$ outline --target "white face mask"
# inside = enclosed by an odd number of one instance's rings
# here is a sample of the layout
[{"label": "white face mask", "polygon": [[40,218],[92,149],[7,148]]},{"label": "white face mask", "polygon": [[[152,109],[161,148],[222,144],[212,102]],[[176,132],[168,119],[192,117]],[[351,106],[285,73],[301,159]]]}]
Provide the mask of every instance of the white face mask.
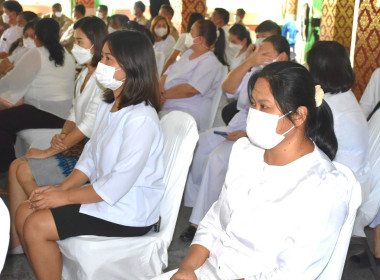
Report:
[{"label": "white face mask", "polygon": [[193,45],[194,45],[194,40],[199,37],[200,36],[198,36],[194,38],[192,36],[190,33],[186,33],[185,38],[185,45],[188,49],[189,48]]},{"label": "white face mask", "polygon": [[292,130],[294,127],[293,125],[289,130],[282,134],[278,134],[276,131],[278,123],[278,120],[284,117],[291,112],[287,113],[282,116],[279,116],[272,114],[267,113],[251,108],[250,107],[247,119],[247,124],[246,131],[249,139],[251,143],[263,149],[271,149],[279,144],[284,139],[286,134]]},{"label": "white face mask", "polygon": [[155,28],[154,30],[155,34],[159,37],[164,37],[167,33],[168,32],[167,28]]},{"label": "white face mask", "polygon": [[36,47],[34,39],[33,39],[29,37],[27,38],[23,38],[23,46],[28,49],[35,47]]},{"label": "white face mask", "polygon": [[103,18],[103,14],[99,11],[96,12],[96,17],[100,18],[101,20]]},{"label": "white face mask", "polygon": [[229,42],[229,48],[234,50],[235,51],[239,51],[241,50],[243,46],[239,44],[236,44]]},{"label": "white face mask", "polygon": [[60,18],[62,16],[62,12],[56,12],[54,13],[57,18]]},{"label": "white face mask", "polygon": [[121,87],[123,84],[124,79],[120,81],[115,79],[114,75],[116,71],[121,70],[121,68],[117,69],[114,67],[106,65],[100,62],[99,62],[95,71],[95,76],[99,84],[105,88],[112,89],[110,90],[115,90]]},{"label": "white face mask", "polygon": [[114,32],[118,30],[116,29],[115,29],[110,26],[108,28],[108,32],[109,34]]},{"label": "white face mask", "polygon": [[256,41],[255,45],[256,43],[256,48],[259,44],[260,46],[266,38],[257,38]]},{"label": "white face mask", "polygon": [[9,24],[10,19],[8,15],[4,12],[2,16],[3,22],[7,24]]},{"label": "white face mask", "polygon": [[241,18],[237,15],[234,16],[235,23],[239,23],[241,20]]},{"label": "white face mask", "polygon": [[92,59],[93,57],[93,53],[92,55],[91,50],[93,46],[93,44],[90,49],[86,49],[76,44],[73,45],[72,53],[78,64],[85,64],[89,63]]}]

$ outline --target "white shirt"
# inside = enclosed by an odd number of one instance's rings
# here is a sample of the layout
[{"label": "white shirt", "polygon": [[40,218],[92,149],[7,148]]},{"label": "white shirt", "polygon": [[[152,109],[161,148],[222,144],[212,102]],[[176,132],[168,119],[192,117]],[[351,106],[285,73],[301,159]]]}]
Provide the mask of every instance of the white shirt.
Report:
[{"label": "white shirt", "polygon": [[165,90],[181,84],[188,84],[195,88],[200,93],[188,98],[167,99],[162,108],[162,111],[169,111],[178,110],[186,112],[192,115],[195,119],[198,126],[198,130],[202,131],[206,129],[206,125],[205,120],[208,120],[209,108],[211,108],[211,102],[214,95],[219,88],[222,77],[221,77],[223,66],[216,57],[213,52],[209,51],[202,55],[194,59],[189,59],[190,55],[194,52],[190,49],[181,56],[180,60],[171,65],[165,73],[167,76],[164,87]]},{"label": "white shirt", "polygon": [[174,49],[180,51],[181,55],[182,54],[190,48],[187,48],[185,44],[186,36],[187,33],[182,33],[179,37],[179,38],[173,48]]},{"label": "white shirt", "polygon": [[0,52],[4,52],[8,53],[9,49],[13,42],[14,42],[18,39],[23,35],[23,28],[16,25],[14,26],[10,27],[4,31],[0,39]]},{"label": "white shirt", "polygon": [[88,73],[88,69],[86,66],[81,72],[78,77],[76,82],[75,95],[75,99],[73,99],[73,107],[71,108],[69,116],[67,120],[74,122],[78,128],[86,137],[90,137],[95,123],[96,115],[99,103],[101,102],[104,90],[100,88],[96,80],[96,76],[92,74],[88,80],[85,87],[81,93],[80,91],[82,86],[84,82],[85,78]]},{"label": "white shirt", "polygon": [[219,279],[283,279],[301,280],[316,279],[328,262],[338,238],[339,233],[348,213],[348,180],[345,175],[339,172],[325,154],[315,146],[314,151],[284,166],[272,166],[265,163],[263,159],[264,151],[251,144],[247,138],[241,138],[234,144],[225,183],[218,201],[212,207],[200,224],[192,244],[199,244],[211,251],[208,261],[216,269]]},{"label": "white shirt", "polygon": [[369,137],[368,126],[364,115],[353,93],[350,90],[346,92],[335,94],[325,93],[324,98],[332,110],[334,121],[334,129],[338,142],[338,150],[334,160],[347,166],[353,171],[358,180],[362,184],[368,180],[370,170],[368,149]]},{"label": "white shirt", "polygon": [[360,100],[360,105],[363,111],[366,118],[367,118],[372,111],[376,105],[380,100],[380,68],[377,68],[373,73],[369,82]]},{"label": "white shirt", "polygon": [[17,62],[27,51],[29,49],[23,46],[18,46],[12,53],[8,58],[9,61],[13,63]]},{"label": "white shirt", "polygon": [[227,61],[227,62],[230,66],[237,52],[237,50],[230,48],[229,43],[229,29],[227,25],[226,25],[220,28],[222,28],[223,29],[225,38],[225,53]]},{"label": "white shirt", "polygon": [[239,50],[233,58],[230,64],[230,71],[234,70],[237,67],[244,61],[246,57],[246,53],[245,52],[241,54],[238,57],[239,52]]},{"label": "white shirt", "polygon": [[160,203],[164,193],[163,177],[164,173],[163,150],[163,143],[164,139],[157,114],[153,108],[142,103],[123,108],[116,112],[110,112],[113,104],[100,103],[93,132],[89,141],[86,145],[80,158],[75,168],[83,172],[89,177],[95,191],[104,201],[81,205],[80,212],[115,223],[128,226],[142,227],[151,225],[158,221]]},{"label": "white shirt", "polygon": [[44,47],[30,48],[17,62],[13,70],[6,74],[0,81],[0,97],[14,104],[18,102],[23,97],[24,99],[23,103],[31,105],[41,110],[51,113],[64,119],[66,119],[72,104],[75,78],[75,62],[73,57],[66,51],[64,57],[64,66],[55,66],[54,61],[49,61],[49,51]]},{"label": "white shirt", "polygon": [[165,62],[172,52],[173,48],[175,44],[175,40],[172,35],[168,35],[166,39],[158,42],[155,42],[153,47],[155,51],[158,51],[164,53],[165,57]]}]

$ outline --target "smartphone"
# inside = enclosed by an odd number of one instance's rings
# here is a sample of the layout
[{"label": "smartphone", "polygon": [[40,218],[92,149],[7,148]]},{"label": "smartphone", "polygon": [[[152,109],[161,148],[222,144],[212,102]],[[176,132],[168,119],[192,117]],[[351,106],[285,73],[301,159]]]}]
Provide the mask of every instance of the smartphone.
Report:
[{"label": "smartphone", "polygon": [[229,134],[227,132],[219,131],[214,131],[214,135],[215,134],[223,136],[225,136]]}]

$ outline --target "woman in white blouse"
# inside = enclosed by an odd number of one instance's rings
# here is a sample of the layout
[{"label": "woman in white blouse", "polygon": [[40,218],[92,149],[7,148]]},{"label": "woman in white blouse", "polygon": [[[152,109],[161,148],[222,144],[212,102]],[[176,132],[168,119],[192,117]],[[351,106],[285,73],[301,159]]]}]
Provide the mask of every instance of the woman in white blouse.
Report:
[{"label": "woman in white blouse", "polygon": [[[29,200],[20,206],[16,215],[16,229],[37,278],[50,280],[61,279],[62,263],[60,252],[56,241],[79,235],[92,235],[121,237],[142,235],[148,232],[159,219],[159,205],[164,193],[163,176],[164,172],[163,157],[163,136],[157,114],[159,107],[158,79],[153,48],[149,40],[144,34],[133,31],[117,31],[106,37],[102,53],[103,57],[97,67],[95,74],[99,83],[109,90],[105,91],[104,101],[99,106],[93,132],[73,172],[59,187],[46,186],[33,190]],[[89,185],[83,186],[89,181]]]},{"label": "woman in white blouse", "polygon": [[247,137],[239,139],[232,149],[227,176],[219,199],[212,207],[200,224],[188,254],[177,272],[171,279],[197,279],[193,271],[202,266],[200,274],[210,273],[214,278],[197,278],[207,279],[316,279],[329,261],[348,211],[348,193],[349,183],[346,175],[337,170],[331,160],[335,157],[337,145],[330,108],[323,99],[323,91],[316,91],[312,78],[304,66],[291,62],[277,62],[267,66],[260,72],[253,75],[249,82],[249,90],[252,104],[247,121]]},{"label": "woman in white blouse", "polygon": [[216,92],[221,87],[223,69],[223,65],[226,65],[224,52],[225,44],[224,33],[221,27],[218,32],[216,27],[211,21],[202,19],[195,22],[191,28],[191,32],[187,34],[186,44],[190,49],[183,54],[180,60],[170,66],[161,78],[160,83],[161,92],[164,103],[162,110],[160,113],[162,115],[170,111],[177,110],[186,112],[193,116],[197,123],[198,131],[203,131],[207,128],[207,121],[209,118],[211,103]]},{"label": "woman in white blouse", "polygon": [[248,47],[252,42],[250,36],[250,34],[246,27],[240,24],[234,24],[229,30],[229,47],[237,52],[232,61],[230,65],[230,71],[231,71],[241,64],[245,59],[246,57],[246,52],[248,48]]},{"label": "woman in white blouse", "polygon": [[319,41],[314,44],[307,56],[307,63],[311,74],[316,84],[320,84],[323,90],[326,92],[325,99],[331,108],[334,119],[334,128],[338,141],[338,149],[336,157],[336,161],[346,165],[352,169],[362,186],[366,183],[368,179],[370,170],[369,163],[368,145],[369,141],[369,133],[366,118],[354,94],[350,89],[354,85],[355,77],[346,48],[336,41]]},{"label": "woman in white blouse", "polygon": [[[94,73],[101,56],[103,41],[107,34],[107,27],[102,19],[95,17],[83,17],[74,24],[74,34],[75,42],[72,53],[79,64],[85,64],[86,66],[79,75],[76,82],[75,93],[75,98],[73,101],[73,106],[60,134],[55,135],[51,140],[51,146],[43,150],[32,148],[28,150],[25,156],[28,160],[20,159],[16,159],[10,166],[8,174],[8,183],[10,198],[10,207],[12,219],[11,236],[11,245],[12,253],[22,252],[20,243],[15,230],[14,221],[15,213],[20,204],[28,198],[33,189],[39,186],[50,185],[58,185],[70,174],[79,158],[81,146],[83,148],[85,138],[90,138],[95,121],[97,109],[103,94],[103,88],[99,87]],[[70,153],[71,147],[76,147],[77,154]],[[62,155],[61,153],[67,151]]]},{"label": "woman in white blouse", "polygon": [[9,165],[15,158],[13,143],[16,133],[21,130],[31,128],[58,128],[62,127],[69,113],[72,103],[74,84],[75,66],[75,62],[72,56],[60,45],[58,40],[59,34],[59,24],[53,19],[46,18],[41,20],[37,23],[35,33],[35,42],[37,47],[29,49],[19,60],[16,64],[13,70],[0,80],[0,115],[0,172],[4,172],[8,170]]},{"label": "woman in white blouse", "polygon": [[168,58],[172,51],[175,44],[175,40],[171,34],[170,36],[170,27],[166,17],[158,15],[154,18],[153,18],[150,29],[155,41],[153,48],[154,47],[155,52],[159,52],[163,53],[165,57],[165,62],[167,58]]}]

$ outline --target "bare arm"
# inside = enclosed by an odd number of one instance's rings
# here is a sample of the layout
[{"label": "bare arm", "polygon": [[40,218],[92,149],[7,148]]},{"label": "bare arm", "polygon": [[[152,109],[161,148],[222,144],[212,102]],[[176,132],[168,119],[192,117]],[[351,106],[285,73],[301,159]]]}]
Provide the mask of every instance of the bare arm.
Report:
[{"label": "bare arm", "polygon": [[209,256],[209,250],[202,246],[197,244],[193,244],[190,248],[189,252],[180,266],[178,271],[173,276],[170,280],[180,280],[185,279],[183,280],[197,279],[195,275],[194,271],[202,265],[206,260]]},{"label": "bare arm", "polygon": [[190,85],[188,84],[181,84],[176,86],[175,86],[167,90],[164,90],[163,95],[166,99],[171,99],[186,98],[191,97],[199,93],[199,91]]}]

